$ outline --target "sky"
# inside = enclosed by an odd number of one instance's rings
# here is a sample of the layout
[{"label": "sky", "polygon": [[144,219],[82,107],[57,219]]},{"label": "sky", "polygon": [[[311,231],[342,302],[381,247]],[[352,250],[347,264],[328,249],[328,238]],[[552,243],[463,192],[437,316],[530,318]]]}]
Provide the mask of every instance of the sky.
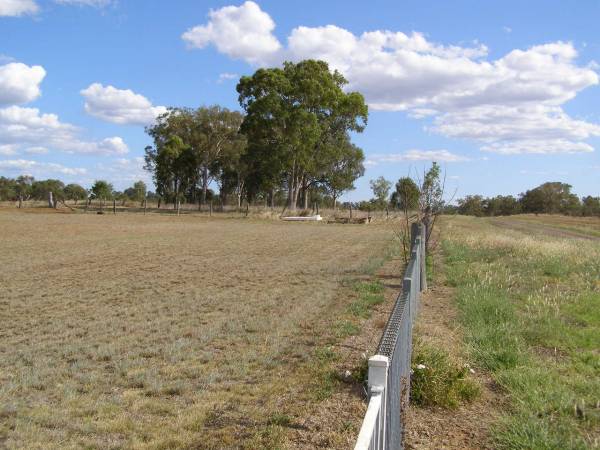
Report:
[{"label": "sky", "polygon": [[446,172],[446,191],[460,197],[471,194],[516,195],[549,180],[570,183],[577,194],[600,196],[600,27],[600,2],[593,0],[463,1],[333,0],[321,1],[55,0],[0,0],[0,177],[30,174],[39,179],[57,178],[89,187],[95,179],[106,179],[122,190],[140,178],[151,184],[151,175],[143,170],[144,147],[153,143],[143,130],[168,106],[220,105],[239,110],[235,88],[239,76],[252,74],[258,67],[275,67],[287,60],[324,59],[348,79],[347,91],[361,91],[370,107],[367,130],[352,137],[365,153],[365,175],[343,199],[356,200],[370,198],[369,180],[382,176],[394,182],[403,176],[419,174],[436,159]]}]

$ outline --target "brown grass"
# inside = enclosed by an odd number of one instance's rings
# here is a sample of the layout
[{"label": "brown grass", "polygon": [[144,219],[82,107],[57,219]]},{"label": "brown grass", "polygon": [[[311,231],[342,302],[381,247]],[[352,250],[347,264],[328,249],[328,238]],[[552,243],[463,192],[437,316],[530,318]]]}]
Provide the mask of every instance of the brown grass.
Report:
[{"label": "brown grass", "polygon": [[[349,281],[372,269],[368,262],[381,256],[390,242],[390,231],[386,225],[354,226],[158,215],[26,214],[12,210],[0,212],[0,447],[17,448],[257,448],[288,446],[288,425],[317,399],[306,384],[314,363],[314,351],[351,302]],[[356,424],[363,419],[357,410]]]}]

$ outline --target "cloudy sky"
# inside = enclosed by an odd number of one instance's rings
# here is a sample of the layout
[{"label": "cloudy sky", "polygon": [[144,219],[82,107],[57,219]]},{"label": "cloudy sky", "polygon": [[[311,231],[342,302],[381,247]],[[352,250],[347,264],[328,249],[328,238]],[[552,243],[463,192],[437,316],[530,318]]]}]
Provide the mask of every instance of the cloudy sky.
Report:
[{"label": "cloudy sky", "polygon": [[350,89],[362,92],[371,108],[367,131],[353,139],[365,150],[367,173],[347,199],[368,198],[368,180],[382,175],[391,180],[422,169],[433,159],[444,164],[450,190],[459,194],[517,194],[546,180],[570,182],[578,194],[600,195],[600,65],[599,1],[393,1],[264,1],[250,2],[173,0],[0,0],[0,175],[15,176],[24,173],[90,184],[95,178],[106,178],[122,189],[138,179],[151,179],[142,169],[143,148],[151,143],[143,128],[168,106],[194,106],[216,104],[238,109],[235,85],[240,75],[249,74],[260,66],[275,66],[288,59],[323,58],[347,77]]}]

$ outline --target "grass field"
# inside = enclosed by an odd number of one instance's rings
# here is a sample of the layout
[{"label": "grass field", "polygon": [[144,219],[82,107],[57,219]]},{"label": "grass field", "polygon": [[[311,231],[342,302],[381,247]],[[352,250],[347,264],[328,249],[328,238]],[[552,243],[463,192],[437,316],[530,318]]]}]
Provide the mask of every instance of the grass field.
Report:
[{"label": "grass field", "polygon": [[[345,314],[358,320],[370,304],[379,302],[376,285],[355,285],[356,281],[378,266],[390,245],[391,233],[385,225],[351,226],[183,216],[26,213],[0,209],[0,447],[15,448],[276,448],[287,446],[286,432],[295,419],[327,396],[327,378],[315,366],[315,361],[329,358],[325,345],[338,335],[353,334],[357,329],[355,322],[339,322]],[[351,443],[362,418],[359,410],[353,423],[340,431],[340,442]]]},{"label": "grass field", "polygon": [[508,406],[501,410],[501,419],[493,428],[494,449],[573,449],[600,448],[600,239],[596,238],[600,229],[598,219],[580,219],[552,216],[517,216],[503,219],[482,219],[462,217],[448,217],[443,220],[443,243],[448,283],[455,287],[460,320],[470,355],[481,370],[489,371],[508,400]]}]

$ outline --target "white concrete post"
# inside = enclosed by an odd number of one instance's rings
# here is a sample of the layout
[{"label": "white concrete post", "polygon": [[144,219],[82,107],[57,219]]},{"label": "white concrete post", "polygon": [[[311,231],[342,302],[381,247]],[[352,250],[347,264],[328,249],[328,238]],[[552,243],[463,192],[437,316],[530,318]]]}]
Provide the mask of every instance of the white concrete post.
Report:
[{"label": "white concrete post", "polygon": [[378,449],[385,449],[386,423],[386,415],[387,393],[386,391],[389,361],[388,357],[381,355],[374,355],[369,359],[368,378],[368,383],[370,394],[381,395],[381,405],[379,421],[379,427],[375,432],[377,433],[375,441]]}]

